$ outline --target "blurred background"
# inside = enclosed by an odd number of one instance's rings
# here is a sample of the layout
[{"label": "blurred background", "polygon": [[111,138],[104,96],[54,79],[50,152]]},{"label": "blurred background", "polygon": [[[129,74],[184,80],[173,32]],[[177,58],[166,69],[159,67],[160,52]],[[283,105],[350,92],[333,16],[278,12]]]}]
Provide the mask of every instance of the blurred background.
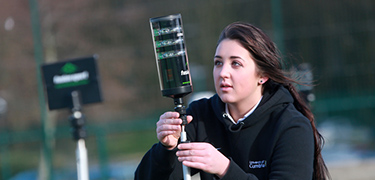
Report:
[{"label": "blurred background", "polygon": [[0,180],[43,179],[76,179],[75,141],[73,140],[68,119],[70,113],[69,109],[49,111],[46,102],[46,97],[40,72],[40,65],[95,54],[99,55],[98,65],[104,102],[84,106],[83,110],[87,118],[86,127],[88,134],[86,141],[88,152],[91,179],[132,179],[135,168],[146,151],[156,142],[155,125],[162,112],[174,109],[173,100],[162,97],[158,80],[149,22],[149,18],[172,14],[181,13],[184,25],[185,37],[194,89],[194,93],[186,97],[186,102],[200,95],[214,92],[212,76],[213,57],[218,36],[222,29],[231,22],[238,21],[250,22],[264,30],[276,43],[287,62],[285,68],[299,73],[302,80],[313,80],[314,86],[298,87],[311,104],[320,131],[326,139],[323,155],[334,179],[375,179],[375,70],[375,1],[371,0],[354,1],[350,0],[333,1],[261,0],[181,0],[177,1],[171,0],[67,0],[61,1],[39,0],[0,0]]}]

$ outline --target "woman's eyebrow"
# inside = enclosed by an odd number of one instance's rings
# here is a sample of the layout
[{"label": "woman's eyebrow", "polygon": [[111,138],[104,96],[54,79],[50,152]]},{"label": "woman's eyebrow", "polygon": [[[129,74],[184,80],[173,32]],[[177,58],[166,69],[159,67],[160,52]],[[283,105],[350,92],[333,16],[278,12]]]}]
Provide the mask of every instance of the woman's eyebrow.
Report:
[{"label": "woman's eyebrow", "polygon": [[242,57],[238,56],[230,56],[230,59],[244,59]]},{"label": "woman's eyebrow", "polygon": [[230,56],[230,59],[233,59],[231,60],[235,59],[243,61],[247,61],[240,56]]},{"label": "woman's eyebrow", "polygon": [[[239,60],[245,61],[241,56],[237,56],[233,55],[235,56],[230,56],[229,59],[241,59]],[[219,55],[216,55],[215,54],[214,59],[218,58],[219,59],[223,59],[223,57]]]},{"label": "woman's eyebrow", "polygon": [[[244,59],[240,56],[237,56],[233,55],[235,56],[231,56],[228,58],[233,59],[237,58]],[[214,58],[221,58],[223,57],[219,55],[215,55]]]}]

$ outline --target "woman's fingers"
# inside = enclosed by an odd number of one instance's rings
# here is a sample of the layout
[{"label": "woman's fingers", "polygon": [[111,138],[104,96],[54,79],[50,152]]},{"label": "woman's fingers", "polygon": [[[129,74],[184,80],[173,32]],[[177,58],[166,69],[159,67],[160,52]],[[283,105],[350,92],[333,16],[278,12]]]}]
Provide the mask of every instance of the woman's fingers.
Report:
[{"label": "woman's fingers", "polygon": [[[160,116],[159,120],[156,124],[157,126],[156,131],[158,140],[165,146],[169,149],[172,149],[176,147],[178,143],[178,139],[180,138],[181,128],[182,119],[178,117],[180,116],[178,112],[166,112]],[[193,117],[189,115],[187,118],[188,123],[192,122]]]},{"label": "woman's fingers", "polygon": [[182,143],[178,145],[179,151],[175,154],[178,156],[178,160],[188,167],[196,168],[212,174],[215,174],[221,177],[225,174],[230,161],[227,157],[226,157],[210,144],[208,143]]},{"label": "woman's fingers", "polygon": [[182,120],[178,118],[179,116],[180,115],[176,112],[167,112],[161,115],[159,120],[156,124],[157,126],[156,131],[158,140],[165,146],[169,149],[173,149],[177,146],[180,135],[181,128],[180,125],[182,122]]}]

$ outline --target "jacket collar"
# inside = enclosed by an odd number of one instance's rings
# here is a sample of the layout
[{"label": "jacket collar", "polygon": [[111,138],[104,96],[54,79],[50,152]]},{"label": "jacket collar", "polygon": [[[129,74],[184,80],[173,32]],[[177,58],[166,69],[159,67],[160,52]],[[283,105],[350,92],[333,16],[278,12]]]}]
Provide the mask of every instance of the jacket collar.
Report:
[{"label": "jacket collar", "polygon": [[275,85],[273,88],[264,92],[263,97],[260,103],[253,113],[240,123],[234,124],[228,119],[225,110],[225,103],[221,101],[220,97],[216,93],[211,99],[211,105],[214,111],[216,116],[222,124],[223,123],[227,127],[228,127],[230,131],[238,131],[244,128],[249,127],[257,123],[263,119],[262,116],[267,115],[275,109],[279,105],[289,103],[293,103],[293,98],[289,92],[286,88],[280,85]]}]

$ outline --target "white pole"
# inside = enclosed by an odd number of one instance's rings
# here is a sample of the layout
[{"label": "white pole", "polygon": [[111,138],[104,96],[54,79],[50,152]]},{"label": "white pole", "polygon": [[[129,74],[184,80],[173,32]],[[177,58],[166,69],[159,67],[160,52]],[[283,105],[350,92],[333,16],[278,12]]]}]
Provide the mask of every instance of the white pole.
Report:
[{"label": "white pole", "polygon": [[85,144],[85,140],[83,139],[79,139],[77,142],[76,156],[77,166],[77,170],[78,180],[89,180],[88,163],[87,150]]},{"label": "white pole", "polygon": [[[190,168],[184,165],[182,165],[183,169],[183,172],[184,180],[191,180],[191,175]],[[182,125],[181,137],[181,141],[182,143],[187,141],[187,135],[185,129],[185,127],[186,126]]]}]

